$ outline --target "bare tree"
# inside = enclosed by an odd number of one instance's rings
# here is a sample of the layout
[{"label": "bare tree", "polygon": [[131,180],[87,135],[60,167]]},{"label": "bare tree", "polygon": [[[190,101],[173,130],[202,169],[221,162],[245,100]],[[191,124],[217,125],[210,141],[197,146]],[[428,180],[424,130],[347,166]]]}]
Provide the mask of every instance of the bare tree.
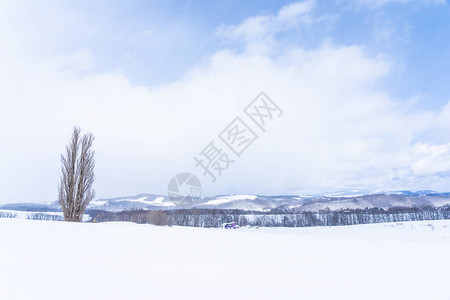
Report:
[{"label": "bare tree", "polygon": [[66,151],[65,155],[61,155],[61,167],[62,173],[58,187],[58,199],[63,211],[65,221],[79,222],[81,221],[86,208],[95,195],[95,192],[92,187],[95,179],[94,169],[95,165],[94,152],[91,148],[94,140],[94,136],[90,132],[81,137],[80,135],[81,129],[75,126],[70,143],[66,147]]}]

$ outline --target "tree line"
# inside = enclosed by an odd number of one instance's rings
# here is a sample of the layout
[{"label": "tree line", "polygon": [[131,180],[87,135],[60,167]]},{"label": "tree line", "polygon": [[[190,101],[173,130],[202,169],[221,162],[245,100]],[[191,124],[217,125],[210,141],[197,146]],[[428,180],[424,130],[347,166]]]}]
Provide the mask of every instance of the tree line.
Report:
[{"label": "tree line", "polygon": [[332,211],[328,210],[321,210],[317,212],[299,212],[275,209],[267,212],[234,210],[212,209],[184,209],[164,211],[160,210],[127,210],[119,212],[111,212],[96,210],[88,210],[87,212],[91,218],[91,221],[100,222],[123,221],[133,222],[143,224],[166,225],[201,227],[220,227],[223,223],[234,222],[241,226],[284,227],[336,226],[378,223],[395,222],[450,219],[450,205],[442,207],[396,207],[387,209],[377,208],[373,208]]}]

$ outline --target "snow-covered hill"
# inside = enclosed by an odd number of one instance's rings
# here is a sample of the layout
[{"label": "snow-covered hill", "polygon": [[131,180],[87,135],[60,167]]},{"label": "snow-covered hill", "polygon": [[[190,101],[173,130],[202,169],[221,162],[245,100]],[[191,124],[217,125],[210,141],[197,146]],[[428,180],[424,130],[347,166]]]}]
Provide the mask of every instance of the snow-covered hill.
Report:
[{"label": "snow-covered hill", "polygon": [[291,206],[296,208],[300,211],[315,211],[327,209],[333,210],[348,209],[382,208],[386,209],[394,207],[414,207],[433,206],[438,207],[446,205],[450,205],[450,194],[413,194],[391,193],[384,193],[382,194],[377,194],[352,197],[341,197],[323,198],[323,197],[312,199],[306,202]]},{"label": "snow-covered hill", "polygon": [[170,200],[167,196],[164,196],[152,194],[138,194],[140,195],[114,198],[110,199],[98,199],[91,202],[89,206],[90,209],[97,209],[111,211],[120,211],[126,209],[168,209],[176,207],[176,204]]},{"label": "snow-covered hill", "polygon": [[450,269],[450,221],[436,221],[359,225],[343,227],[271,228],[229,230],[181,227],[160,227],[127,223],[77,223],[0,219],[0,230],[2,234],[0,280],[0,299],[228,299],[450,299],[448,276]]},{"label": "snow-covered hill", "polygon": [[[91,202],[88,209],[94,209],[110,211],[119,211],[132,209],[163,210],[185,208],[196,208],[237,209],[251,211],[267,211],[276,208],[285,208],[294,209],[300,211],[315,211],[327,209],[333,210],[348,209],[382,208],[401,207],[439,206],[450,205],[450,193],[438,193],[430,191],[422,191],[416,192],[402,191],[400,192],[392,192],[364,195],[344,196],[346,195],[334,196],[309,196],[287,195],[268,196],[254,195],[223,195],[198,199],[194,205],[188,206],[178,206],[170,200],[168,196],[151,194],[141,194],[134,196],[129,196],[105,199],[97,199]],[[16,210],[23,211],[59,211],[59,204],[56,202],[46,204],[26,203],[0,205],[0,209]]]},{"label": "snow-covered hill", "polygon": [[[334,210],[347,209],[383,208],[386,209],[392,207],[435,206],[441,206],[450,204],[450,195],[446,193],[442,194],[431,192],[427,193],[419,192],[392,192],[357,196],[344,196],[336,197],[318,196],[319,197],[283,195],[273,196],[249,195],[227,195],[211,197],[200,199],[190,207],[201,208],[234,209],[261,211],[265,211],[280,207],[295,208],[301,211],[316,211],[326,209]],[[123,197],[111,199],[102,199],[93,201],[89,208],[113,211],[138,208],[149,209],[175,209],[180,208],[176,205],[166,196],[147,194],[143,194],[132,197]],[[182,208],[190,208],[183,206]]]},{"label": "snow-covered hill", "polygon": [[110,199],[101,199],[92,201],[89,208],[111,211],[119,211],[125,209],[134,209],[138,208],[149,209],[167,209],[190,208],[210,208],[231,209],[254,210],[258,211],[267,210],[286,205],[295,205],[301,203],[304,198],[296,196],[268,196],[246,195],[229,195],[210,197],[199,199],[193,205],[187,206],[178,206],[166,196],[150,194],[140,194],[140,195],[129,197],[122,197]]}]

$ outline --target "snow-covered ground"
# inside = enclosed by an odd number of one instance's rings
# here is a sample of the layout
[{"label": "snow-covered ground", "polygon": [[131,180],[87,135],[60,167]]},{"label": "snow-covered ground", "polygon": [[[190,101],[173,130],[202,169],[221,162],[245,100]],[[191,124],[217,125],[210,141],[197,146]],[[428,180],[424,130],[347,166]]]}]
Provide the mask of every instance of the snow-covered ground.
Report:
[{"label": "snow-covered ground", "polygon": [[271,228],[230,230],[172,227],[160,227],[127,223],[74,223],[12,219],[0,219],[1,242],[0,247],[0,299],[450,299],[450,221],[434,221],[361,225],[345,227]]}]

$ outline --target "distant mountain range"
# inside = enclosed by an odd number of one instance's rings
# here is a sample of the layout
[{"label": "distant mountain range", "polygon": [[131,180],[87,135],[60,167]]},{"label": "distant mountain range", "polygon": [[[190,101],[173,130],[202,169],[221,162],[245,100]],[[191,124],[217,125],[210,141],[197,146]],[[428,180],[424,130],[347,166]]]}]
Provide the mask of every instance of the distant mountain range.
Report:
[{"label": "distant mountain range", "polygon": [[[437,207],[446,205],[450,205],[450,193],[439,193],[432,191],[419,191],[415,192],[407,191],[397,191],[363,195],[349,195],[307,196],[284,195],[272,196],[250,195],[227,195],[203,198],[196,201],[193,205],[187,206],[179,206],[170,200],[168,196],[149,194],[141,194],[134,196],[121,197],[106,199],[97,199],[91,202],[87,209],[91,210],[95,209],[115,212],[125,210],[135,209],[156,210],[169,210],[182,208],[229,209],[237,209],[251,211],[266,211],[277,208],[284,208],[293,209],[297,211],[315,211],[327,209],[333,210],[350,209],[381,208],[385,209],[393,207],[410,207],[433,206]],[[60,210],[59,204],[55,202],[45,204],[29,203],[16,203],[0,205],[0,209],[7,210],[30,211],[38,211],[43,212]]]}]

